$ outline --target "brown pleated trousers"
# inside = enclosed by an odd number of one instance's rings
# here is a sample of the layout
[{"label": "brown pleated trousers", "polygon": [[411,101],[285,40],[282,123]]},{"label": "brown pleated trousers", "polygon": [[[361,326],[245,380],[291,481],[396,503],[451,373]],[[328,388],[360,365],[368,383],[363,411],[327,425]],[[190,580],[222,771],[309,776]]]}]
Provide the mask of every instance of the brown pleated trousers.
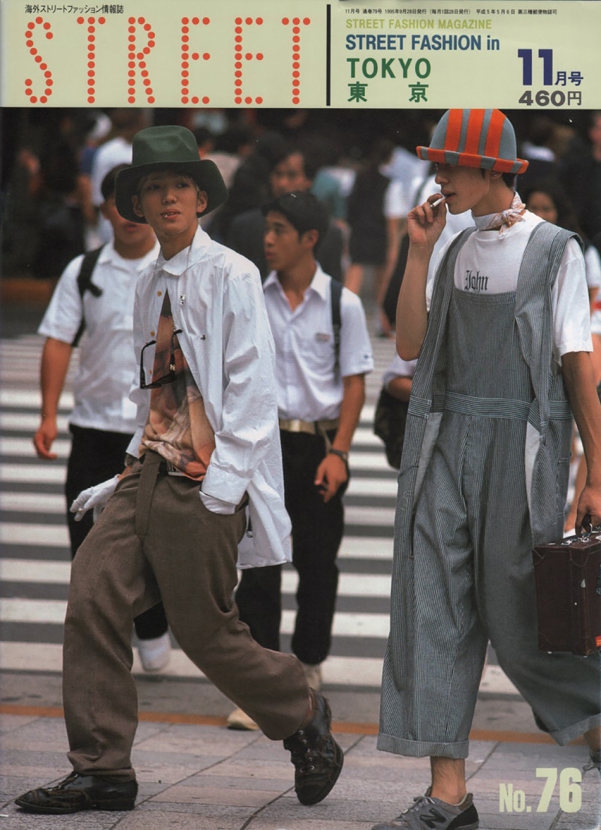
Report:
[{"label": "brown pleated trousers", "polygon": [[248,627],[240,621],[233,596],[237,580],[237,545],[245,530],[245,511],[241,508],[233,515],[216,515],[205,508],[199,497],[199,484],[187,478],[160,473],[161,456],[148,450],[142,464],[136,464],[132,473],[122,480],[100,518],[80,548],[73,565],[65,626],[63,686],[65,717],[70,746],[69,760],[80,774],[104,774],[124,781],[135,778],[130,755],[137,725],[137,691],[131,672],[133,658],[131,642],[133,618],[162,599],[172,632],[184,652],[228,698],[247,712],[271,740],[285,739],[299,729],[308,712],[309,692],[300,663],[295,657],[262,648],[252,639]]}]

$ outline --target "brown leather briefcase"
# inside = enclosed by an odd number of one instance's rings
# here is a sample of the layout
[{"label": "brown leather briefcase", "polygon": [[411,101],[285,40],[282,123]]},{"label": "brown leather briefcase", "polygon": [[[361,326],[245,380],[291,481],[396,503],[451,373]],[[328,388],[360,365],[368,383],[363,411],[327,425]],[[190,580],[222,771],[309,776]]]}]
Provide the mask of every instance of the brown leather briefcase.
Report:
[{"label": "brown leather briefcase", "polygon": [[570,536],[561,541],[535,547],[533,553],[538,621],[538,645],[541,650],[549,652],[563,651],[579,655],[589,655],[601,648],[601,533],[595,531],[578,536]]}]

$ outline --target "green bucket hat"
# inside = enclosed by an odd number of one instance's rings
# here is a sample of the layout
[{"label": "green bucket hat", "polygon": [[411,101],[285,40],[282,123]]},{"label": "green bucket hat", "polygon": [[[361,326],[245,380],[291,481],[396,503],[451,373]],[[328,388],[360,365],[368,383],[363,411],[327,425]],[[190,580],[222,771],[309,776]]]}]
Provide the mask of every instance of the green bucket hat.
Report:
[{"label": "green bucket hat", "polygon": [[133,210],[132,197],[137,194],[139,183],[144,176],[163,169],[169,169],[189,175],[193,178],[201,190],[206,192],[208,200],[207,208],[198,215],[204,215],[217,208],[227,200],[228,192],[220,172],[213,161],[199,159],[197,144],[193,133],[185,127],[177,126],[159,126],[143,129],[134,135],[132,147],[132,166],[118,173],[115,185],[115,204],[120,215],[132,222],[145,223],[145,219],[136,215]]}]

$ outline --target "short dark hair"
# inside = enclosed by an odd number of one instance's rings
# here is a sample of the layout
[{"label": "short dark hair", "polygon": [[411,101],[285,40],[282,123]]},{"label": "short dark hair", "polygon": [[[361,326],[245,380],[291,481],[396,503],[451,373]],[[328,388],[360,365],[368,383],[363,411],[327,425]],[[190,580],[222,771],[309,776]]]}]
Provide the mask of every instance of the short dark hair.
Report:
[{"label": "short dark hair", "polygon": [[262,212],[265,217],[270,212],[277,212],[284,216],[297,231],[300,237],[309,230],[317,230],[320,236],[314,248],[318,247],[329,226],[329,218],[326,206],[313,193],[296,191],[281,196],[273,200],[262,207]]},{"label": "short dark hair", "polygon": [[[513,191],[516,188],[517,174],[511,173],[502,173],[501,177],[506,186]],[[485,168],[480,168],[482,177],[484,178],[486,170]]]},{"label": "short dark hair", "polygon": [[100,187],[102,196],[104,201],[115,195],[117,174],[122,170],[127,169],[132,166],[129,164],[119,164],[111,169],[104,177]]},{"label": "short dark hair", "polygon": [[308,147],[301,145],[289,145],[285,158],[287,158],[292,155],[300,155],[302,158],[304,176],[310,181],[313,182],[320,168],[320,165],[314,153],[311,153]]}]

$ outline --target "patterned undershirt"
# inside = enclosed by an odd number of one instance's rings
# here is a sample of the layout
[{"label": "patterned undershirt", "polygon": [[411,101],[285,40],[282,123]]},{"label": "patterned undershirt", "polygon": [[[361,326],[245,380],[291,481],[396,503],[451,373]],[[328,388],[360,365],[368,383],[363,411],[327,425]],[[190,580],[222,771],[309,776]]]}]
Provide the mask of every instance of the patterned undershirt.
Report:
[{"label": "patterned undershirt", "polygon": [[156,345],[152,381],[169,376],[172,352],[175,359],[175,379],[151,390],[151,397],[149,418],[144,430],[142,445],[157,452],[188,477],[199,481],[204,478],[215,444],[213,431],[206,415],[203,399],[186,361],[178,341],[172,315],[171,304],[168,292],[166,291],[157,330]]}]

